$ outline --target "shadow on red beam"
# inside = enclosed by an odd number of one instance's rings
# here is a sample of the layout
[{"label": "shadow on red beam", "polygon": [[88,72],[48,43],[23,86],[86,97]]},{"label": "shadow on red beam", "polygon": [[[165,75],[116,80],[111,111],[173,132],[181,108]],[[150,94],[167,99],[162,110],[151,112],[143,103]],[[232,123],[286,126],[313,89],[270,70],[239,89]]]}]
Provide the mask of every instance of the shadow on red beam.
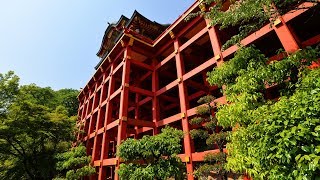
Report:
[{"label": "shadow on red beam", "polygon": [[[270,24],[267,24],[259,30],[253,33],[245,38],[241,41],[241,44],[245,46],[251,43],[269,32],[273,30],[270,26]],[[234,45],[230,47],[222,52],[223,57],[226,57],[232,54],[238,50],[238,46],[236,45]]]},{"label": "shadow on red beam", "polygon": [[146,97],[146,98],[142,100],[137,104],[140,106],[152,100],[152,97]]},{"label": "shadow on red beam", "polygon": [[178,85],[178,84],[177,80],[174,80],[174,81],[170,83],[156,92],[155,95],[158,96],[169,90]]},{"label": "shadow on red beam", "polygon": [[191,44],[193,43],[201,37],[207,32],[208,32],[208,29],[206,28],[204,28],[200,31],[185,43],[179,48],[180,53],[181,52],[187,47]]},{"label": "shadow on red beam", "polygon": [[158,127],[163,126],[176,121],[181,120],[181,115],[180,113],[175,115],[174,115],[165,119],[161,120],[157,122],[156,123],[156,127]]},{"label": "shadow on red beam", "polygon": [[189,96],[188,99],[190,101],[196,98],[200,98],[200,97],[205,95],[207,93],[203,91],[199,91]]},{"label": "shadow on red beam", "polygon": [[180,30],[178,34],[177,33],[177,37],[180,37],[181,36],[189,30],[190,28],[195,27],[196,23],[197,23],[201,20],[205,20],[202,18],[204,17],[198,16],[197,17],[193,19],[190,23],[187,23],[189,24],[182,29],[184,30]]},{"label": "shadow on red beam", "polygon": [[132,86],[129,86],[129,90],[132,92],[147,96],[152,97],[154,96],[154,93],[151,91],[150,91],[136,87]]},{"label": "shadow on red beam", "polygon": [[173,58],[174,58],[176,54],[177,53],[173,52],[172,53],[158,64],[155,66],[155,70],[159,69],[159,68],[165,64]]},{"label": "shadow on red beam", "polygon": [[294,10],[290,11],[281,17],[283,18],[285,22],[287,22],[303,13],[304,12],[308,10],[308,8],[312,7],[318,3],[306,2],[304,3],[303,3],[297,7],[297,10]]},{"label": "shadow on red beam", "polygon": [[170,102],[175,103],[180,102],[179,99],[179,98],[169,96],[165,95],[161,95],[159,98]]},{"label": "shadow on red beam", "polygon": [[103,85],[107,83],[108,83],[109,79],[110,81],[110,76],[108,74],[108,76],[103,82],[101,85]]},{"label": "shadow on red beam", "polygon": [[173,108],[179,107],[180,104],[174,103],[172,104],[171,104],[165,107],[164,110],[167,111]]},{"label": "shadow on red beam", "polygon": [[166,43],[164,44],[166,45],[161,46],[161,48],[156,52],[155,57],[158,56],[166,50],[169,46],[173,44],[174,40],[172,39]]},{"label": "shadow on red beam", "polygon": [[270,28],[270,24],[267,24],[257,31],[251,34],[245,38],[241,41],[241,44],[246,46],[247,45],[251,43],[259,38],[272,31],[273,30],[271,26]]},{"label": "shadow on red beam", "polygon": [[137,135],[138,134],[143,133],[147,131],[151,130],[154,128],[147,127],[143,127],[136,130]]},{"label": "shadow on red beam", "polygon": [[302,41],[302,45],[305,49],[305,47],[310,46],[316,44],[320,42],[320,34],[319,34],[315,36],[303,42]]},{"label": "shadow on red beam", "polygon": [[143,81],[152,74],[152,71],[149,71],[139,79],[139,82],[142,82]]},{"label": "shadow on red beam", "polygon": [[[140,106],[150,101],[151,99],[152,101],[152,97],[149,97],[145,98],[139,102],[138,103],[137,105]],[[135,107],[133,106],[129,108],[128,107],[128,112],[129,112],[135,109]]]},{"label": "shadow on red beam", "polygon": [[153,71],[153,67],[151,66],[136,60],[132,59],[130,59],[130,63],[131,63],[145,69],[151,71]]},{"label": "shadow on red beam", "polygon": [[110,101],[120,93],[122,89],[121,88],[121,87],[113,93],[110,97]]},{"label": "shadow on red beam", "polygon": [[184,75],[183,76],[183,80],[185,81],[190,78],[204,70],[211,66],[215,64],[216,62],[215,58],[214,57],[205,62],[200,65],[194,69]]},{"label": "shadow on red beam", "polygon": [[127,135],[131,136],[136,134],[136,130],[131,128],[129,129],[127,129]]},{"label": "shadow on red beam", "polygon": [[130,125],[138,126],[147,127],[155,127],[155,123],[153,122],[142,120],[137,119],[133,119],[129,118],[127,122],[129,126]]},{"label": "shadow on red beam", "polygon": [[113,70],[112,74],[115,75],[119,69],[123,66],[124,62],[123,61]]},{"label": "shadow on red beam", "polygon": [[267,63],[269,64],[269,63],[273,61],[277,61],[281,60],[287,56],[287,53],[285,52],[283,53],[281,53],[273,56],[269,58]]}]

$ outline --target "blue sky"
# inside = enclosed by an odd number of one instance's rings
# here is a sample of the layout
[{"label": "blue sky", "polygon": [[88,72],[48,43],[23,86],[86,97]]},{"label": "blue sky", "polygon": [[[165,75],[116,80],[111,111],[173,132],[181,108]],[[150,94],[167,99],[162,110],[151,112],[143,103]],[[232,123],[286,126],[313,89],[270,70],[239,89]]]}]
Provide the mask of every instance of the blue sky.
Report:
[{"label": "blue sky", "polygon": [[196,0],[184,0],[180,1],[170,0],[155,1],[147,0],[8,0],[0,2],[0,73],[4,73],[12,69],[21,79],[21,84],[26,84],[35,83],[43,88],[49,86],[54,89],[69,88],[73,88],[78,89],[86,84],[94,72],[94,67],[99,60],[96,54],[100,46],[102,38],[108,22],[112,22],[117,21],[122,14],[130,18],[135,9],[145,16],[160,23],[171,23],[181,15]]}]

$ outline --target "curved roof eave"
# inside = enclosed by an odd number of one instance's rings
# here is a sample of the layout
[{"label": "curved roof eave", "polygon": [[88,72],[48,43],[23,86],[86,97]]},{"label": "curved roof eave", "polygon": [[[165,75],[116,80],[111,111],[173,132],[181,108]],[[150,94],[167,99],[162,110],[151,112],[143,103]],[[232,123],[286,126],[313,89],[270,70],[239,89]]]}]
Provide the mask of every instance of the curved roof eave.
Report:
[{"label": "curved roof eave", "polygon": [[102,41],[100,48],[96,55],[99,56],[99,55],[103,49],[103,46],[107,38],[108,34],[112,28],[112,27],[116,27],[120,24],[122,20],[128,21],[129,20],[126,16],[122,15],[121,16],[117,22],[118,23],[113,24],[109,24],[106,30],[105,31]]}]

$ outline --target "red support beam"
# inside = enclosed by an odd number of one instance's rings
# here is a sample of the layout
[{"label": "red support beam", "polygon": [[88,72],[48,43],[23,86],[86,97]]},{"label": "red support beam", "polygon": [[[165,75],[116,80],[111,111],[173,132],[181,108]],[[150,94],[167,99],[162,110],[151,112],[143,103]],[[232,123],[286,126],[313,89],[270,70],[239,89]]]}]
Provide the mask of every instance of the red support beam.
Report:
[{"label": "red support beam", "polygon": [[151,71],[153,71],[154,68],[151,66],[137,60],[131,59],[130,58],[130,63],[145,69]]},{"label": "red support beam", "polygon": [[167,101],[175,103],[179,102],[179,98],[173,97],[166,95],[162,95],[160,96],[159,97],[159,98]]},{"label": "red support beam", "polygon": [[162,94],[176,86],[177,86],[178,83],[176,79],[175,81],[172,82],[167,85],[156,92],[155,95],[158,96]]},{"label": "red support beam", "polygon": [[164,111],[167,111],[180,106],[179,105],[178,103],[174,103],[170,105],[169,105],[165,107],[164,106]]},{"label": "red support beam", "polygon": [[[152,120],[155,125],[160,119],[159,99],[159,98],[155,95],[154,96],[152,98]],[[152,72],[152,92],[155,94],[156,94],[156,92],[159,88],[159,81],[158,72],[154,69]],[[159,133],[159,130],[157,126],[156,125],[153,129],[153,135],[155,135]],[[155,59],[153,59],[152,64],[154,67],[157,63],[157,60]]]},{"label": "red support beam", "polygon": [[189,25],[186,25],[183,29],[178,32],[180,33],[177,33],[177,37],[181,37],[182,36],[192,28],[196,26],[198,22],[199,23],[202,19],[203,21],[203,17],[199,16],[196,17],[191,20],[192,21],[187,24]]},{"label": "red support beam", "polygon": [[143,81],[151,75],[152,75],[152,71],[150,71],[145,74],[146,75],[140,76],[142,77],[138,80],[141,82]]},{"label": "red support beam", "polygon": [[[303,3],[296,8],[296,10],[294,10],[290,11],[282,16],[283,20],[286,22],[290,21],[291,20],[296,17],[305,12],[310,8],[316,5],[318,3],[306,2],[304,3]],[[318,2],[319,4],[319,1]]]},{"label": "red support beam", "polygon": [[172,52],[172,53],[158,64],[155,66],[155,70],[159,69],[160,67],[164,65],[175,57],[176,53],[174,52]]},{"label": "red support beam", "polygon": [[[147,97],[143,99],[144,100],[139,101],[137,105],[140,106],[141,106],[146,103],[152,100],[152,97]],[[128,109],[128,113],[129,112],[135,109],[135,107],[131,107]]]},{"label": "red support beam", "polygon": [[123,66],[124,62],[123,61],[114,69],[113,74],[116,74],[119,69]]},{"label": "red support beam", "polygon": [[[103,166],[107,166],[116,165],[116,163],[117,159],[115,158],[110,158],[108,159],[103,159],[101,165]],[[100,169],[102,169],[101,167]]]},{"label": "red support beam", "polygon": [[197,40],[201,37],[206,33],[209,31],[207,30],[209,29],[205,28],[203,29],[195,35],[180,47],[179,51],[181,52],[186,48],[188,47]]},{"label": "red support beam", "polygon": [[112,94],[109,98],[110,101],[114,99],[116,96],[120,94],[122,90],[121,87],[119,89],[112,93]]},{"label": "red support beam", "polygon": [[318,35],[317,35],[303,42],[302,41],[302,45],[305,49],[305,47],[310,46],[315,44],[320,43],[320,34]]},{"label": "red support beam", "polygon": [[[199,73],[198,70],[202,71],[205,69],[201,69],[201,68],[207,68],[208,65],[210,68],[211,63],[215,63],[215,59],[214,62],[210,62],[210,60],[208,60],[209,64],[204,65],[206,63],[206,62],[201,65],[200,64],[200,68],[199,67],[196,68],[192,70],[183,76],[182,80],[186,82],[185,83],[187,86],[200,90],[207,92],[209,89],[210,88],[203,86],[202,84],[195,82],[197,81],[189,80],[188,80],[189,78],[190,78],[198,73]],[[160,72],[163,73],[161,74],[170,78],[176,78],[176,75],[173,74],[169,72]],[[203,65],[206,66],[204,67],[203,66]]]},{"label": "red support beam", "polygon": [[157,50],[157,52],[155,56],[156,57],[163,53],[165,50],[171,46],[173,46],[173,42],[175,41],[172,40],[168,40],[170,41],[166,43],[161,47],[160,46],[159,50]]},{"label": "red support beam", "polygon": [[[90,112],[91,112],[90,114],[90,118],[88,131],[87,133],[89,139],[90,137],[90,135],[93,131],[95,129],[94,125],[93,125],[96,120],[97,119],[93,119],[93,112],[94,106],[91,100],[90,101],[91,106],[90,109],[91,107]],[[94,92],[93,97],[93,102],[94,102],[97,97],[94,95],[96,95]],[[91,155],[92,157],[92,154]]]},{"label": "red support beam", "polygon": [[181,120],[181,115],[180,113],[169,117],[156,122],[156,126],[159,127],[175,122],[179,120]]},{"label": "red support beam", "polygon": [[[192,77],[193,77],[202,71],[215,64],[216,62],[214,58],[213,58],[209,60],[200,65],[183,76],[183,80],[185,81]],[[188,85],[195,88],[199,90],[206,91],[206,93],[209,89],[210,88],[206,87],[202,84],[192,81],[188,81],[187,84]]]},{"label": "red support beam", "polygon": [[[98,154],[99,150],[101,153],[100,145],[97,143],[101,140],[98,139],[98,135],[97,133],[99,129],[99,128],[104,122],[104,117],[102,117],[102,113],[103,114],[101,109],[100,109],[100,105],[102,101],[103,93],[106,93],[106,89],[104,88],[103,88],[101,93],[100,96],[100,100],[98,108],[100,110],[97,113],[98,113],[97,118],[97,120],[95,132],[94,146],[93,150],[92,161],[96,161],[94,160],[98,159]],[[99,158],[100,160],[100,157]]]},{"label": "red support beam", "polygon": [[136,132],[138,134],[140,134],[148,131],[153,130],[153,128],[147,127],[141,127],[143,128],[139,128]]},{"label": "red support beam", "polygon": [[[189,132],[189,124],[187,115],[188,103],[188,99],[187,101],[188,96],[186,91],[186,87],[184,83],[184,81],[180,81],[178,85],[179,90],[180,106],[181,112],[182,124],[182,128],[184,132]],[[184,150],[186,155],[191,160],[186,164],[187,170],[187,176],[188,180],[192,180],[194,179],[193,174],[193,166],[192,155],[191,138],[189,133],[188,133],[184,135]],[[180,44],[178,40],[176,39],[174,43],[175,50],[179,52],[176,55],[177,78],[182,78],[185,72],[184,69],[183,60],[181,55],[179,51]]]},{"label": "red support beam", "polygon": [[[122,77],[122,87],[120,99],[119,118],[118,132],[117,139],[117,146],[121,145],[122,140],[126,140],[127,131],[126,133],[127,125],[128,111],[129,89],[127,86],[129,84],[130,76],[130,62],[127,57],[131,55],[131,49],[128,45],[124,54],[123,70]],[[121,158],[117,157],[117,161],[116,170],[119,169],[120,163],[120,159]],[[118,180],[119,178],[118,174],[116,172],[115,176],[115,180]]]},{"label": "red support beam", "polygon": [[[104,121],[104,130],[102,142],[101,156],[100,159],[102,161],[108,157],[109,148],[109,144],[110,138],[107,132],[106,133],[107,125],[111,122],[112,116],[112,109],[113,109],[112,105],[113,104],[108,101],[110,98],[111,94],[113,94],[115,87],[115,81],[113,73],[114,67],[114,63],[112,63],[110,69],[109,79],[109,83],[107,93],[107,100],[105,116]],[[101,180],[105,179],[106,175],[105,170],[104,172],[102,166],[100,166],[99,170],[99,174],[98,179]]]},{"label": "red support beam", "polygon": [[188,100],[190,101],[196,98],[198,98],[206,94],[204,91],[199,91],[193,94],[189,95]]},{"label": "red support beam", "polygon": [[[140,98],[140,94],[136,93],[135,102],[135,117],[133,118],[138,119],[140,118],[140,111],[139,113],[140,109],[139,102]],[[138,129],[138,126],[135,126],[135,130],[134,137],[137,138],[136,130]],[[129,113],[129,110],[128,111]]]},{"label": "red support beam", "polygon": [[151,91],[149,91],[144,89],[138,88],[140,87],[129,86],[130,93],[131,92],[132,92],[147,96],[152,97],[154,96],[154,93]]},{"label": "red support beam", "polygon": [[128,125],[132,125],[142,127],[153,127],[153,128],[155,127],[155,123],[150,121],[148,121],[137,119],[133,119],[129,118],[127,122]]},{"label": "red support beam", "polygon": [[139,106],[141,106],[146,103],[152,100],[152,97],[147,97],[145,98],[138,103]]},{"label": "red support beam", "polygon": [[294,36],[285,23],[282,17],[278,18],[283,22],[276,26],[274,26],[274,29],[280,41],[286,52],[291,53],[295,52],[296,51],[300,48],[298,44],[294,38]]}]

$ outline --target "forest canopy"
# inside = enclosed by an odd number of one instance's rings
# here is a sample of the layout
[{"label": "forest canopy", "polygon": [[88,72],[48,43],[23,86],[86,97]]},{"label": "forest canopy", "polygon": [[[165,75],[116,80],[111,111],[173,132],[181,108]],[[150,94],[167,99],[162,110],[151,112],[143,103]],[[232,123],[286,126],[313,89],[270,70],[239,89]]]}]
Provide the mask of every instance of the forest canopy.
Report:
[{"label": "forest canopy", "polygon": [[77,98],[78,90],[70,89],[54,90],[49,87],[42,88],[34,84],[24,85],[19,85],[19,78],[12,70],[4,74],[0,74],[0,179],[52,179],[57,173],[55,166],[57,160],[54,155],[67,151],[70,147],[74,137],[73,131],[75,126],[78,104]]}]

